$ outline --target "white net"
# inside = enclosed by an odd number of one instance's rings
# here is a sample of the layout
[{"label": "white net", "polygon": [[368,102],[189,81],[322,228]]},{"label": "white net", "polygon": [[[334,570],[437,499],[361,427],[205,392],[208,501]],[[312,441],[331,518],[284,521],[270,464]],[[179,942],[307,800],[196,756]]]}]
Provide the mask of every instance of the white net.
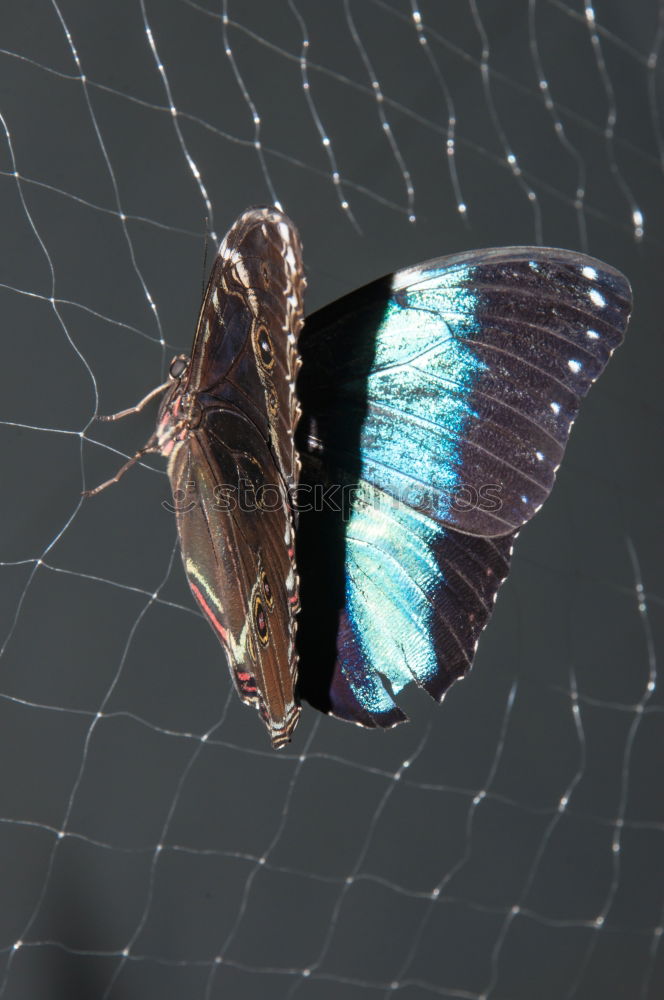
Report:
[{"label": "white net", "polygon": [[[0,12],[3,363],[0,587],[0,995],[7,1000],[42,997],[357,1000],[372,997],[538,1000],[660,997],[664,989],[664,803],[660,790],[664,712],[657,663],[662,640],[661,275],[663,132],[661,117],[664,4],[535,0],[518,4],[392,0],[265,0],[253,2],[31,0]],[[309,310],[401,265],[473,247],[537,242],[586,250],[625,270],[634,285],[636,312],[628,337],[583,408],[552,498],[519,539],[514,564],[470,676],[437,707],[416,691],[401,699],[413,722],[385,735],[362,731],[305,710],[293,744],[280,755],[270,750],[260,721],[235,698],[217,642],[192,603],[177,553],[163,461],[147,460],[95,500],[81,502],[80,491],[106,478],[150,435],[154,411],[108,426],[92,418],[130,405],[163,379],[170,356],[189,347],[200,296],[205,228],[219,236],[242,209],[277,200],[301,228],[309,279]]]}]

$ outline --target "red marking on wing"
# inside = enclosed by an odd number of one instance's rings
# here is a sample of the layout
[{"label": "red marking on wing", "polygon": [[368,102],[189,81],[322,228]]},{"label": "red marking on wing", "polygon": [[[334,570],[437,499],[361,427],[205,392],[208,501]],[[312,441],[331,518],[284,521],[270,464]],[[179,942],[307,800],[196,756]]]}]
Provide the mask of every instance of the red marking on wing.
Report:
[{"label": "red marking on wing", "polygon": [[254,677],[250,673],[243,671],[236,671],[236,677],[243,691],[248,694],[255,694],[257,690]]},{"label": "red marking on wing", "polygon": [[[228,648],[228,630],[221,625],[214,613],[196,585],[190,582],[191,589],[196,599],[213,627],[218,634],[226,648]],[[248,697],[253,698],[258,694],[254,676],[249,673],[233,669],[242,693]]]},{"label": "red marking on wing", "polygon": [[196,585],[190,582],[191,589],[196,599],[213,627],[225,645],[228,645],[228,630],[221,625],[214,613]]}]

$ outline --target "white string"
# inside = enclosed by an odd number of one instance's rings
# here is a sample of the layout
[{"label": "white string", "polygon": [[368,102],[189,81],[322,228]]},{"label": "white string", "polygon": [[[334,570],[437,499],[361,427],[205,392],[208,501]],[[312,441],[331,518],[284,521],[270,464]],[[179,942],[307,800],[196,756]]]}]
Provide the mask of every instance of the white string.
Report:
[{"label": "white string", "polygon": [[344,11],[352,39],[359,52],[371,84],[371,89],[375,99],[377,112],[380,124],[401,174],[407,200],[407,206],[408,220],[413,223],[417,220],[414,211],[414,191],[411,175],[395,137],[394,132],[385,112],[385,97],[379,80],[375,72],[366,47],[361,38],[353,18],[350,0],[344,0]]},{"label": "white string", "polygon": [[480,67],[485,97],[490,117],[504,152],[506,162],[513,176],[526,196],[532,207],[535,243],[540,245],[543,241],[541,209],[537,195],[534,189],[528,182],[521,167],[516,154],[512,148],[504,129],[497,111],[491,87],[490,60],[490,50],[489,39],[482,20],[476,0],[469,0],[472,16],[480,36],[482,47],[481,63]]},{"label": "white string", "polygon": [[284,209],[278,198],[269,172],[261,139],[261,119],[258,111],[251,97],[243,76],[240,71],[232,48],[228,29],[231,22],[228,13],[228,0],[223,0],[222,28],[223,48],[226,57],[230,65],[243,97],[249,109],[254,129],[253,142],[270,196],[271,203],[280,209]]},{"label": "white string", "polygon": [[325,129],[312,94],[308,68],[310,42],[305,21],[295,4],[294,0],[289,0],[289,5],[296,18],[302,34],[302,47],[300,61],[302,80],[302,86],[312,118],[319,135],[320,140],[330,165],[332,181],[341,207],[358,233],[362,232],[353,214],[348,200],[344,192],[344,188],[333,147],[332,141]]},{"label": "white string", "polygon": [[153,34],[148,21],[145,0],[141,0],[141,9],[147,38],[158,70],[162,79],[178,141],[191,172],[197,184],[206,209],[210,236],[214,243],[218,243],[218,238],[214,230],[214,217],[212,205],[207,191],[202,179],[198,166],[188,151],[178,119],[178,110],[174,102],[165,67],[159,56]]},{"label": "white string", "polygon": [[604,56],[602,44],[596,25],[595,11],[590,0],[584,0],[584,10],[593,49],[598,69],[607,100],[607,114],[604,132],[610,169],[620,189],[629,205],[634,229],[634,238],[639,243],[643,237],[643,214],[636,201],[629,186],[620,169],[615,155],[614,138],[617,122],[617,108],[614,90]]},{"label": "white string", "polygon": [[529,38],[533,62],[536,68],[539,81],[539,87],[545,107],[552,120],[556,136],[562,147],[574,159],[577,170],[577,180],[574,198],[574,206],[576,210],[579,230],[579,245],[582,250],[587,251],[588,245],[587,227],[585,215],[586,179],[586,168],[583,158],[578,150],[570,141],[567,135],[555,101],[551,93],[551,89],[542,63],[537,40],[537,0],[529,0]]},{"label": "white string", "polygon": [[[632,578],[592,581],[629,608],[640,635],[640,656],[631,667],[643,671],[642,693],[634,705],[584,690],[577,668],[566,663],[562,682],[546,692],[562,698],[574,741],[575,765],[561,774],[563,793],[542,806],[501,790],[498,778],[509,740],[519,732],[515,709],[529,691],[527,678],[510,676],[486,768],[474,783],[450,778],[450,768],[418,774],[418,766],[434,757],[455,698],[438,710],[430,727],[414,722],[406,736],[389,733],[373,758],[350,730],[342,753],[330,749],[327,720],[313,722],[307,709],[295,744],[277,758],[263,742],[255,713],[246,712],[247,744],[230,735],[229,717],[239,709],[229,681],[214,722],[199,733],[186,724],[163,725],[132,705],[120,708],[113,702],[142,628],[154,609],[207,629],[193,603],[170,590],[180,575],[176,548],[158,554],[144,584],[122,582],[93,560],[86,569],[70,564],[65,542],[81,520],[80,489],[86,484],[83,445],[126,458],[124,450],[99,439],[91,414],[82,427],[30,422],[3,408],[0,431],[23,436],[29,450],[73,443],[81,465],[81,481],[73,485],[71,506],[45,545],[28,531],[19,553],[0,560],[0,575],[15,589],[3,615],[0,642],[0,707],[41,719],[60,717],[81,736],[74,769],[56,821],[7,811],[0,796],[0,830],[40,834],[48,844],[38,890],[12,922],[16,936],[0,942],[6,960],[0,995],[14,996],[22,966],[48,950],[106,962],[105,999],[118,996],[128,969],[162,966],[200,971],[205,998],[222,991],[227,969],[251,976],[257,990],[276,981],[283,996],[307,995],[311,984],[330,984],[340,997],[351,987],[387,997],[414,989],[423,995],[487,1000],[499,996],[509,941],[519,923],[574,929],[583,943],[581,961],[567,984],[567,997],[582,997],[598,946],[607,934],[625,874],[625,830],[664,833],[664,824],[627,808],[635,776],[635,748],[646,721],[661,719],[653,619],[664,598],[645,589],[642,545],[627,540]],[[58,59],[5,47],[0,52],[8,67],[55,88],[76,86],[112,197],[106,205],[78,192],[62,171],[43,177],[28,148],[15,142],[12,103],[0,97],[4,152],[0,179],[15,199],[48,279],[25,267],[25,281],[0,283],[2,293],[29,306],[45,305],[56,320],[61,350],[83,371],[97,408],[99,371],[75,336],[71,315],[99,320],[114,333],[121,331],[158,355],[160,366],[180,333],[162,320],[141,244],[145,232],[185,244],[196,255],[200,219],[185,227],[172,225],[166,205],[162,219],[124,210],[128,199],[105,136],[102,100],[140,107],[157,121],[168,115],[177,138],[183,187],[193,182],[211,227],[215,207],[214,182],[198,168],[201,135],[217,144],[218,152],[253,149],[272,202],[284,175],[333,190],[350,239],[361,237],[356,220],[365,206],[402,222],[436,224],[446,203],[472,228],[476,193],[463,165],[469,156],[497,177],[513,179],[531,208],[534,239],[545,238],[548,199],[574,212],[579,245],[586,248],[590,219],[649,250],[662,242],[645,224],[649,204],[634,200],[641,169],[661,171],[664,161],[658,90],[661,80],[662,4],[646,52],[640,52],[605,26],[587,0],[581,11],[555,0],[529,0],[524,55],[533,81],[498,70],[491,59],[498,44],[485,6],[468,0],[466,14],[478,37],[455,41],[432,5],[367,0],[377,24],[375,35],[359,30],[359,4],[344,0],[337,13],[366,76],[355,80],[342,53],[333,58],[316,33],[316,18],[306,0],[288,0],[290,44],[257,27],[241,4],[211,9],[187,0],[201,31],[215,33],[219,54],[233,74],[251,125],[249,136],[215,125],[182,104],[163,40],[162,8],[144,0],[131,29],[143,37],[146,70],[156,78],[164,103],[149,101],[123,77],[99,80],[74,20],[52,0],[62,46],[73,68],[64,72]],[[74,708],[65,699],[14,687],[6,666],[26,648],[24,630],[37,627],[32,602],[38,586],[59,587],[83,582],[104,604],[132,594],[138,609],[121,635],[122,652],[95,705]],[[530,903],[531,890],[556,843],[556,832],[575,811],[575,795],[586,775],[591,746],[583,715],[591,709],[620,712],[627,725],[620,765],[620,792],[615,814],[591,816],[599,850],[608,841],[610,868],[597,912],[589,919],[571,906],[565,918],[553,918]],[[125,721],[183,748],[151,842],[128,844],[82,832],[72,820],[85,797],[93,753],[106,727]],[[145,859],[147,879],[125,940],[98,949],[74,946],[58,933],[46,936],[51,891],[64,845],[94,848],[110,857],[134,855]],[[210,954],[180,957],[144,949],[141,935],[158,918],[156,888],[164,866],[170,858],[225,859],[243,867],[242,892]],[[222,754],[229,767],[256,758],[268,782],[281,768],[285,790],[254,846],[203,846],[183,840],[175,822],[196,767],[212,753]],[[119,227],[133,279],[149,310],[147,329],[119,303],[111,310],[98,309],[83,286],[77,300],[62,295],[61,266],[40,216],[41,197],[84,209],[105,225]],[[332,768],[340,786],[360,775],[379,790],[342,874],[283,860],[297,797],[311,768],[322,774]],[[305,965],[270,965],[258,940],[250,962],[234,952],[258,904],[260,884],[267,873],[306,879],[330,893],[323,931]],[[389,808],[412,790],[426,797],[432,811],[443,815],[453,801],[464,805],[465,833],[461,850],[445,852],[425,888],[375,869],[371,851]],[[542,828],[511,898],[490,905],[458,888],[478,857],[475,840],[483,809],[499,802],[520,817],[538,817]],[[359,887],[375,886],[416,909],[416,918],[403,928],[402,949],[384,978],[348,972],[335,950]],[[235,41],[239,36],[256,55],[269,50],[289,73],[297,72],[303,105],[325,154],[321,167],[296,150],[265,144],[251,61],[237,58]],[[563,103],[556,92],[556,69],[543,61],[538,16],[545,4],[589,37],[608,110],[603,126]],[[496,918],[485,978],[476,988],[452,981],[441,967],[435,981],[422,975],[419,964],[428,931],[446,906]],[[375,106],[375,145],[384,144],[401,177],[404,199],[392,201],[377,190],[372,176],[345,161],[345,137],[325,120],[322,85],[333,87],[341,102],[370,98]],[[518,137],[495,102],[497,84],[528,102],[552,132],[552,144],[570,160],[577,180],[568,188],[555,174],[532,176],[522,165]],[[416,71],[439,96],[438,113],[403,96],[388,75],[379,74],[380,26],[398,24],[419,49]],[[620,131],[621,80],[609,70],[616,50],[642,75],[651,120],[652,146],[639,148]],[[459,64],[481,79],[483,96],[501,151],[497,156],[466,127]],[[418,200],[417,142],[403,140],[395,121],[438,145],[440,205]],[[653,925],[629,929],[644,940],[645,960],[633,995],[648,1000],[656,979],[664,924],[664,899]],[[587,144],[600,149],[621,196],[616,206],[594,200],[584,153]],[[289,912],[287,899],[283,912],[296,934],[305,915]],[[165,474],[164,468],[141,463],[132,475]]]},{"label": "white string", "polygon": [[461,216],[466,218],[467,206],[463,198],[456,159],[456,135],[457,123],[454,102],[444,76],[434,56],[428,39],[424,20],[415,0],[411,0],[412,19],[420,44],[444,99],[448,117],[447,132],[445,147],[449,170],[450,180],[455,197],[458,211]]}]

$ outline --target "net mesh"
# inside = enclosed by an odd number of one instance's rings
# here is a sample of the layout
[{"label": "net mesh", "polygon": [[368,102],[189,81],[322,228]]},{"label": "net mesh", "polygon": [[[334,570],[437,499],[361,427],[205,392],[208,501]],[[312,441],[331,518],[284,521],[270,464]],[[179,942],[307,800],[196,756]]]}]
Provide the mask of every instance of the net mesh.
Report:
[{"label": "net mesh", "polygon": [[[260,997],[508,1000],[659,997],[664,989],[664,808],[661,791],[664,709],[658,671],[664,592],[661,543],[662,79],[663,4],[537,0],[509,5],[470,0],[446,4],[375,0],[237,2],[32,0],[2,9],[0,156],[3,340],[0,651],[0,997],[104,998]],[[244,207],[269,202],[282,204],[304,236],[309,310],[401,265],[473,247],[534,242],[586,250],[625,270],[634,285],[636,312],[627,340],[583,407],[553,497],[517,543],[513,569],[470,675],[437,707],[416,691],[401,698],[412,722],[386,734],[365,732],[304,710],[294,743],[278,756],[270,750],[260,721],[235,698],[216,640],[193,605],[180,564],[163,461],[146,459],[117,486],[84,503],[80,491],[105,479],[151,434],[154,411],[108,426],[93,417],[129,406],[164,378],[172,354],[189,349],[200,297],[205,232],[217,239]]]}]

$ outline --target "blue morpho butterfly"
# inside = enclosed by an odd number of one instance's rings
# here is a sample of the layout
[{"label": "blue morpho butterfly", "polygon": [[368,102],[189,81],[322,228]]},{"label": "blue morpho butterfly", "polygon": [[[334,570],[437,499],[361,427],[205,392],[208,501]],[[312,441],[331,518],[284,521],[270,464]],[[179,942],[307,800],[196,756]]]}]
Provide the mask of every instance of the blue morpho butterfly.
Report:
[{"label": "blue morpho butterfly", "polygon": [[563,250],[526,247],[494,248],[435,259],[375,281],[308,318],[302,333],[304,276],[299,238],[291,221],[275,208],[256,208],[242,214],[220,245],[200,312],[191,357],[179,356],[171,364],[169,381],[119,417],[136,411],[163,391],[155,434],[103,489],[146,452],[160,452],[167,457],[184,567],[194,596],[223,645],[240,698],[260,711],[275,749],[287,744],[298,721],[300,696],[322,711],[367,727],[389,727],[406,719],[393,696],[412,681],[440,700],[452,682],[466,673],[508,567],[516,532],[536,513],[550,492],[580,402],[624,336],[631,304],[630,284],[618,271],[590,257]]}]

